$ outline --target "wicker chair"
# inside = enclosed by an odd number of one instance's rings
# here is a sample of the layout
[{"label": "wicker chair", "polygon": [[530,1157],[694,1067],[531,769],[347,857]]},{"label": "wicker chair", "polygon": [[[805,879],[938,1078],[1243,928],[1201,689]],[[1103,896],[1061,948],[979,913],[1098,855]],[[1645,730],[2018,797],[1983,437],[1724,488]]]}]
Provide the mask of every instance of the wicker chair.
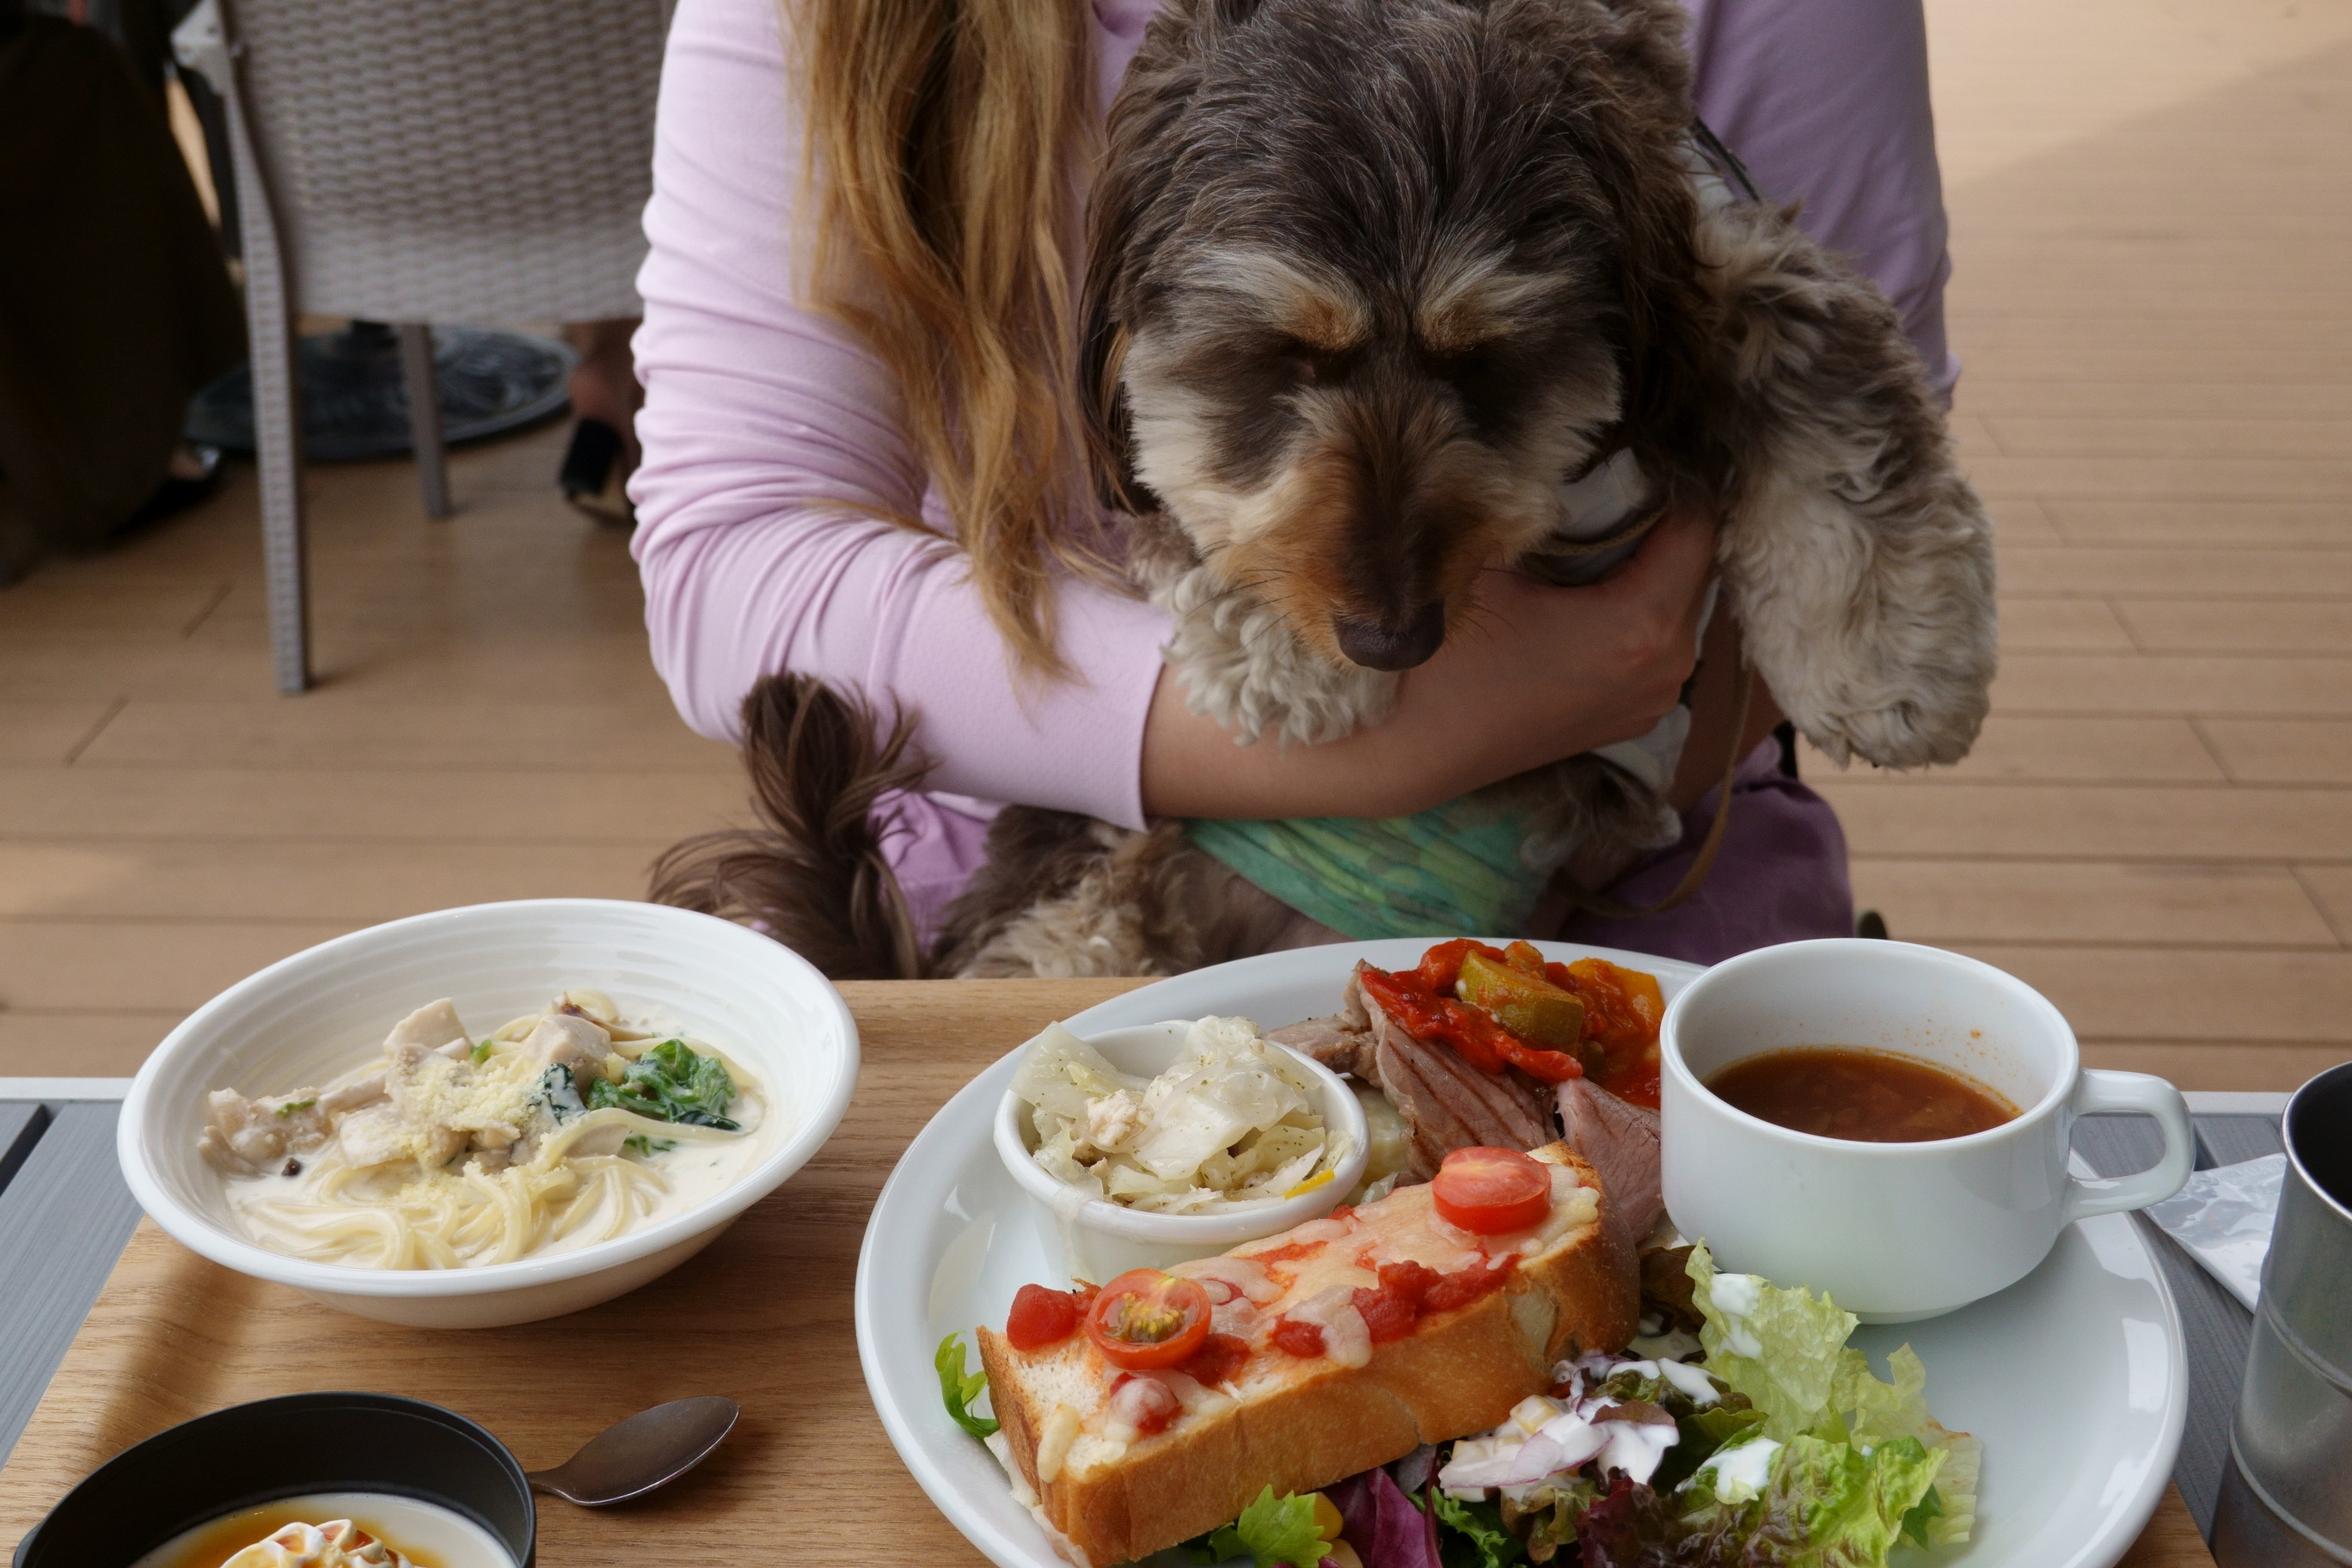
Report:
[{"label": "wicker chair", "polygon": [[508,321],[593,321],[640,314],[633,280],[646,251],[640,216],[649,192],[653,118],[667,9],[664,0],[539,0],[507,5],[474,0],[205,0],[173,36],[180,61],[201,73],[228,104],[242,237],[274,667],[279,690],[301,691],[310,681],[294,322],[301,311],[398,323],[425,510],[436,518],[450,511],[433,374],[432,325]]}]

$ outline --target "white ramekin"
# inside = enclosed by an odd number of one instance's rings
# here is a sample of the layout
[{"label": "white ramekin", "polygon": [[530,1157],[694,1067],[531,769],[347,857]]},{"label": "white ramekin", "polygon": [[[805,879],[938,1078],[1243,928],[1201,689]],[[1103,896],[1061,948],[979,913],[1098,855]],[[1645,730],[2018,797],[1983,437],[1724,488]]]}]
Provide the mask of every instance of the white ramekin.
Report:
[{"label": "white ramekin", "polygon": [[[994,1127],[994,1144],[1008,1173],[1028,1194],[1047,1250],[1070,1277],[1102,1283],[1132,1268],[1162,1268],[1179,1261],[1215,1255],[1244,1242],[1280,1233],[1328,1212],[1360,1182],[1368,1159],[1368,1129],[1361,1104],[1342,1079],[1306,1056],[1279,1046],[1319,1085],[1327,1133],[1346,1137],[1351,1144],[1330,1182],[1278,1204],[1214,1215],[1172,1215],[1137,1210],[1102,1200],[1088,1200],[1066,1217],[1056,1209],[1066,1187],[1034,1161],[1035,1134],[1029,1105],[1009,1090],[999,1102]],[[1123,1073],[1150,1079],[1173,1062],[1192,1023],[1174,1021],[1081,1037]]]},{"label": "white ramekin", "polygon": [[[856,1026],[834,987],[798,954],[748,929],[704,915],[647,903],[576,898],[461,907],[389,922],[325,942],[273,964],[216,995],[173,1031],[142,1066],[121,1110],[117,1152],[129,1186],[150,1216],[184,1245],[230,1269],[289,1286],[332,1308],[425,1328],[478,1328],[535,1321],[586,1308],[646,1283],[693,1255],[803,1165],[842,1120],[857,1076]],[[259,1247],[235,1227],[221,1177],[196,1151],[208,1091],[226,1086],[257,1095],[323,1080],[357,1064],[409,1010],[450,996],[470,1027],[484,1031],[541,1006],[567,987],[603,990],[628,1015],[679,1029],[722,1049],[761,1076],[770,1107],[761,1157],[740,1180],[700,1205],[607,1241],[537,1258],[450,1270],[382,1270],[303,1261]]]}]

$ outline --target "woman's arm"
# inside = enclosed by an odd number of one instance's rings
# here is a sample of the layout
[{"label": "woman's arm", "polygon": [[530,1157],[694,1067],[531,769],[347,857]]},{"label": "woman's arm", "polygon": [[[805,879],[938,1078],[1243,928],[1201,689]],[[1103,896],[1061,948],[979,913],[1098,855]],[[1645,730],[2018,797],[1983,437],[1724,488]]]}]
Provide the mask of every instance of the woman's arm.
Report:
[{"label": "woman's arm", "polygon": [[1658,524],[1634,558],[1610,578],[1588,587],[1556,589],[1500,571],[1481,578],[1476,613],[1454,628],[1435,658],[1403,676],[1396,710],[1384,723],[1324,745],[1284,748],[1269,739],[1244,749],[1213,721],[1189,712],[1177,678],[1162,674],[1145,730],[1142,769],[1145,806],[1155,815],[1241,817],[1313,816],[1389,816],[1432,807],[1503,778],[1587,750],[1647,733],[1674,704],[1692,668],[1714,539],[1712,521],[1696,509],[1678,508]]},{"label": "woman's arm", "polygon": [[800,305],[794,227],[803,134],[771,0],[686,0],[677,10],[666,58],[646,229],[653,247],[639,280],[647,312],[635,349],[648,396],[637,425],[646,455],[631,485],[640,521],[633,549],[643,571],[652,654],[684,717],[704,734],[737,739],[740,700],[760,676],[789,668],[917,714],[916,746],[938,763],[931,783],[943,791],[1060,807],[1133,826],[1141,823],[1136,763],[1167,626],[1159,611],[1096,587],[1066,584],[1056,600],[1065,650],[1083,681],[1018,683],[952,543],[859,514],[857,509],[908,514],[923,505],[926,479],[902,433],[903,411],[895,382],[841,325]]}]

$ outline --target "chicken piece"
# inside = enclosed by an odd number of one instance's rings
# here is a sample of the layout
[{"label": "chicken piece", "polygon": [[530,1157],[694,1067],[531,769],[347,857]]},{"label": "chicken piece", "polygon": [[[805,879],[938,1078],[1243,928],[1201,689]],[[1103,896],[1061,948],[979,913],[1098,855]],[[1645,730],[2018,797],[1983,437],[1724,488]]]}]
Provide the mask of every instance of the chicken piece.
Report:
[{"label": "chicken piece", "polygon": [[411,1157],[409,1125],[391,1101],[380,1100],[344,1114],[338,1122],[337,1133],[344,1161],[354,1168],[365,1168],[394,1163]]},{"label": "chicken piece", "polygon": [[348,1112],[386,1098],[385,1074],[379,1072],[352,1083],[326,1092],[319,1097],[318,1108],[333,1124]]},{"label": "chicken piece", "polygon": [[366,1168],[414,1159],[431,1169],[446,1164],[466,1146],[468,1135],[461,1130],[428,1123],[421,1125],[404,1117],[396,1102],[386,1099],[346,1113],[337,1123],[337,1135],[345,1162],[355,1168]]},{"label": "chicken piece", "polygon": [[330,1118],[321,1106],[321,1098],[315,1089],[304,1089],[277,1100],[259,1103],[256,1108],[266,1111],[283,1131],[286,1149],[294,1153],[307,1152],[323,1145],[332,1134]]},{"label": "chicken piece", "polygon": [[610,1050],[611,1037],[601,1026],[582,1014],[553,1013],[543,1017],[522,1043],[525,1050],[544,1065],[561,1065],[570,1068],[583,1094],[588,1081],[603,1076],[604,1058]]},{"label": "chicken piece", "polygon": [[284,1131],[255,1104],[231,1089],[213,1091],[207,1098],[207,1128],[199,1140],[200,1152],[216,1167],[236,1173],[252,1173],[285,1157],[286,1144]]},{"label": "chicken piece", "polygon": [[1584,1079],[1571,1079],[1556,1087],[1565,1142],[1585,1158],[1601,1177],[1603,1189],[1629,1226],[1631,1240],[1639,1243],[1663,1216],[1660,1112],[1631,1103]]},{"label": "chicken piece", "polygon": [[256,1101],[228,1089],[213,1091],[207,1098],[207,1127],[199,1139],[199,1152],[215,1167],[236,1173],[249,1173],[276,1167],[289,1152],[303,1152],[321,1146],[332,1133],[315,1090],[304,1088],[286,1096]]},{"label": "chicken piece", "polygon": [[384,1045],[389,1053],[409,1046],[433,1050],[454,1042],[467,1043],[467,1032],[451,999],[444,998],[419,1008],[397,1024],[387,1037]]},{"label": "chicken piece", "polygon": [[603,993],[592,990],[567,990],[550,1009],[550,1013],[583,1016],[598,1025],[614,1040],[632,1041],[655,1037],[651,1033],[627,1026],[611,999]]}]

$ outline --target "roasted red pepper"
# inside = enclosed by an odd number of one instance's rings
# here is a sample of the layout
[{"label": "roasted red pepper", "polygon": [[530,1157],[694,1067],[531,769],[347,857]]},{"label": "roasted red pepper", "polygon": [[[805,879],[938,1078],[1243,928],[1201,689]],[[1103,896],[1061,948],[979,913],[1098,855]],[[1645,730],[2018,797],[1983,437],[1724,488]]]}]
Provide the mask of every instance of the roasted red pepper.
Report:
[{"label": "roasted red pepper", "polygon": [[[1459,973],[1462,955],[1474,947],[1499,960],[1499,951],[1461,940],[1435,947],[1416,970],[1391,973],[1367,967],[1361,973],[1362,986],[1374,1001],[1418,1038],[1447,1044],[1480,1072],[1498,1076],[1507,1065],[1517,1065],[1542,1082],[1556,1083],[1582,1075],[1582,1067],[1572,1055],[1534,1046],[1511,1034],[1485,1011],[1447,994]],[[1430,983],[1433,973],[1444,979],[1443,989]]]}]

